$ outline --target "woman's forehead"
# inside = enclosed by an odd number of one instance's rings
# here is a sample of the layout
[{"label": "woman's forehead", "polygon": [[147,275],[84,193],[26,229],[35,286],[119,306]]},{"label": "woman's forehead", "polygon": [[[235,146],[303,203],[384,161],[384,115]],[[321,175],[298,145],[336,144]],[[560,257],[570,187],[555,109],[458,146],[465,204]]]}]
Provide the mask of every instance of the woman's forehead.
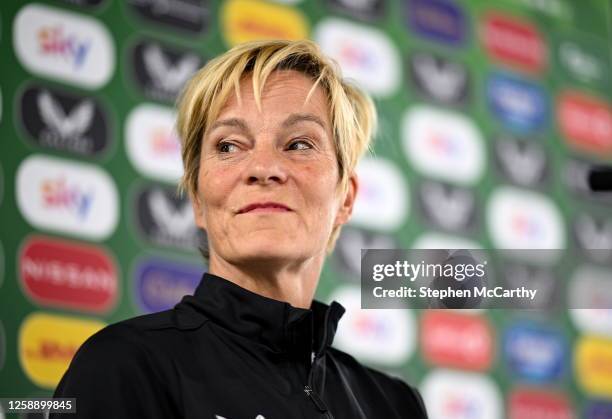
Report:
[{"label": "woman's forehead", "polygon": [[[276,70],[269,75],[261,89],[261,99],[263,106],[267,103],[285,110],[289,113],[302,108],[320,112],[322,117],[328,117],[327,98],[322,88],[317,85],[313,91],[314,81],[310,76],[294,70]],[[252,73],[241,77],[240,84],[240,98],[233,91],[222,110],[229,108],[255,106],[256,93],[253,86]]]}]

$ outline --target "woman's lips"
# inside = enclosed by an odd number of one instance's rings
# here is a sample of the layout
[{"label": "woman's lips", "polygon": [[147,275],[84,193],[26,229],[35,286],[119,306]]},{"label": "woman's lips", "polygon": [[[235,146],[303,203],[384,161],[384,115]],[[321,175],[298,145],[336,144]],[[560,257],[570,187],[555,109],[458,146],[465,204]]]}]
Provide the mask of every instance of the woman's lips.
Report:
[{"label": "woman's lips", "polygon": [[262,212],[288,212],[292,210],[284,205],[279,203],[271,202],[267,202],[265,203],[256,203],[248,205],[240,210],[239,214],[247,213]]},{"label": "woman's lips", "polygon": [[248,211],[248,213],[252,213],[269,212],[286,212],[290,211],[284,208],[274,207],[259,207],[252,210]]}]

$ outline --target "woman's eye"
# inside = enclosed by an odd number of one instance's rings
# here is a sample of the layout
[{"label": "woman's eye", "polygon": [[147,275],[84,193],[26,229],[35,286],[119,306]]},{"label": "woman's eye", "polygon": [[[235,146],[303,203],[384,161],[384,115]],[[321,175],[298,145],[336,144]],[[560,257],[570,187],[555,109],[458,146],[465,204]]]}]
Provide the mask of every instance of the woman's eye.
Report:
[{"label": "woman's eye", "polygon": [[238,147],[234,144],[229,142],[221,142],[217,144],[217,148],[220,153],[231,153],[233,150],[233,148],[237,148]]},{"label": "woman's eye", "polygon": [[[303,150],[312,148],[311,144],[309,142],[301,140],[299,140],[291,143],[289,146],[290,149],[299,150]],[[296,145],[300,145],[300,147],[296,147]]]}]

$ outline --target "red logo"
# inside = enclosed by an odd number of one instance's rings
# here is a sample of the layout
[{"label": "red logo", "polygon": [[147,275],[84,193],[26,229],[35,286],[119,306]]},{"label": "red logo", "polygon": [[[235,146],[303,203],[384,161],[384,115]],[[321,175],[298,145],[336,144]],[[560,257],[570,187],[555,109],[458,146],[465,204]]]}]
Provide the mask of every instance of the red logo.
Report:
[{"label": "red logo", "polygon": [[557,105],[558,113],[558,121],[562,134],[571,145],[581,150],[597,154],[612,155],[612,112],[610,106],[599,99],[574,91],[566,91],[559,96]]},{"label": "red logo", "polygon": [[521,419],[525,418],[536,419],[546,419],[550,418],[563,419],[572,419],[576,418],[567,398],[560,394],[553,393],[539,390],[522,389],[513,391],[509,398],[508,415],[509,419]]},{"label": "red logo", "polygon": [[429,363],[445,366],[474,370],[485,370],[491,365],[493,353],[493,340],[490,328],[487,322],[481,317],[436,311],[427,311],[422,318],[421,339],[423,356]]},{"label": "red logo", "polygon": [[34,301],[44,306],[66,307],[84,311],[97,313],[108,312],[114,305],[117,298],[118,281],[116,267],[111,257],[99,248],[81,243],[58,240],[40,236],[36,236],[28,239],[22,247],[19,260],[20,275],[25,293]]},{"label": "red logo", "polygon": [[503,15],[499,14],[490,14],[486,16],[482,35],[485,46],[490,56],[514,68],[531,72],[540,72],[547,66],[547,58],[548,52],[541,36],[532,24]]},{"label": "red logo", "polygon": [[79,348],[75,345],[63,345],[52,340],[41,340],[38,346],[25,350],[25,356],[29,357],[30,359],[44,361],[53,361],[69,363]]}]

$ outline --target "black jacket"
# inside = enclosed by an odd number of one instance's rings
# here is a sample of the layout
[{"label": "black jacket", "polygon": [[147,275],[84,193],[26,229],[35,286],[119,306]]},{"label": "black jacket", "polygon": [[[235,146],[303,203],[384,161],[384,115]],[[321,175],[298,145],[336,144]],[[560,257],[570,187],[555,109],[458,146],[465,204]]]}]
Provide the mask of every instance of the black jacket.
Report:
[{"label": "black jacket", "polygon": [[[328,305],[314,300],[310,309],[303,309],[256,294],[220,277],[205,273],[193,296],[186,296],[171,310],[132,318],[109,326],[90,337],[78,350],[55,392],[54,397],[76,397],[76,414],[70,418],[151,418],[246,419],[396,419],[426,419],[424,404],[418,392],[402,381],[362,365],[350,355],[331,347],[338,322],[345,310],[338,302]],[[67,417],[51,414],[51,418]]]}]

